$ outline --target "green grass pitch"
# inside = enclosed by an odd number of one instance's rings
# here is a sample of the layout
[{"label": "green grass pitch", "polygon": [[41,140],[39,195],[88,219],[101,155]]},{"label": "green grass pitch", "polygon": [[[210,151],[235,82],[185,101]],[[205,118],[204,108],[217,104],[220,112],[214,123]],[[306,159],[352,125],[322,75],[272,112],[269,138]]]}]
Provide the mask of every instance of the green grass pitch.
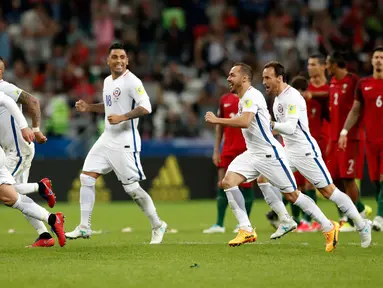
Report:
[{"label": "green grass pitch", "polygon": [[[200,232],[215,222],[216,213],[214,201],[194,201],[179,203],[156,203],[160,217],[168,222],[170,228],[178,228],[178,234],[166,234],[162,245],[150,246],[150,225],[140,209],[132,203],[96,204],[93,216],[93,230],[104,230],[102,234],[93,236],[90,240],[81,239],[68,241],[65,247],[61,248],[56,244],[54,248],[34,249],[23,248],[35,239],[37,235],[18,211],[4,207],[0,207],[0,287],[109,287],[296,287],[383,287],[383,279],[380,274],[383,266],[383,233],[373,233],[373,246],[367,250],[359,247],[359,235],[355,233],[341,233],[339,247],[332,253],[325,253],[324,248],[324,237],[319,233],[291,233],[279,240],[269,242],[269,237],[273,230],[265,219],[265,215],[268,209],[264,201],[256,199],[251,217],[252,223],[257,226],[258,239],[256,243],[230,248],[226,243],[235,236],[232,231],[236,223],[230,210],[227,209],[226,234],[205,235]],[[66,230],[71,231],[79,222],[79,205],[59,204],[53,210],[63,212],[66,216]],[[320,200],[319,205],[331,219],[338,219],[335,206],[328,201]],[[132,233],[122,233],[121,229],[127,226],[133,227]],[[372,199],[364,200],[373,207],[375,213],[376,205]],[[15,229],[15,233],[9,234],[8,229]],[[199,266],[191,268],[195,262]]]}]

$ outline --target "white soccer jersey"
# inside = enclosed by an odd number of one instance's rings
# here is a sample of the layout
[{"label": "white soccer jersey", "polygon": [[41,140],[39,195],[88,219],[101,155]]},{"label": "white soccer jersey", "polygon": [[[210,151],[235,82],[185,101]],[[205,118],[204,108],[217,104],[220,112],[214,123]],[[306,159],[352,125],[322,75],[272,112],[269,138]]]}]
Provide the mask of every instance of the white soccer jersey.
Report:
[{"label": "white soccer jersey", "polygon": [[[30,155],[34,154],[34,143],[30,144],[26,143],[22,137],[21,132],[17,124],[12,117],[9,112],[4,106],[0,106],[0,144],[3,148],[7,155],[13,154],[17,157],[23,156]],[[3,80],[0,80],[0,92],[2,92],[8,97],[12,98],[16,103],[20,95],[23,90],[13,84]],[[20,107],[21,110],[21,104]]]},{"label": "white soccer jersey", "polygon": [[270,123],[270,116],[265,99],[261,92],[253,87],[250,87],[240,100],[238,106],[239,104],[238,114],[240,115],[244,112],[253,112],[255,116],[248,129],[241,129],[246,143],[247,150],[262,157],[273,157],[280,158],[281,154],[284,154],[282,146],[272,135]]},{"label": "white soccer jersey", "polygon": [[285,123],[291,120],[297,120],[296,129],[292,134],[285,134],[281,132],[285,144],[285,148],[289,155],[289,157],[301,157],[310,156],[317,157],[321,156],[321,152],[315,139],[311,135],[308,122],[306,101],[305,100],[298,90],[288,85],[287,88],[279,95],[275,99],[273,107],[273,113],[278,123]]},{"label": "white soccer jersey", "polygon": [[[10,97],[11,97],[16,103],[18,99],[22,91],[23,90],[19,88],[13,84],[10,83],[1,79],[0,82],[0,91],[3,92],[4,92],[4,94]],[[1,106],[0,107],[0,115],[5,112],[8,112],[6,108]]]},{"label": "white soccer jersey", "polygon": [[148,101],[149,97],[144,88],[141,80],[128,70],[125,73],[114,80],[111,75],[104,80],[103,93],[103,97],[105,109],[105,130],[100,139],[103,145],[114,150],[122,150],[132,152],[139,152],[141,149],[141,139],[137,127],[139,120],[138,118],[122,122],[116,125],[111,125],[107,119],[109,115],[115,114],[119,115],[128,113],[140,104],[144,100]]}]

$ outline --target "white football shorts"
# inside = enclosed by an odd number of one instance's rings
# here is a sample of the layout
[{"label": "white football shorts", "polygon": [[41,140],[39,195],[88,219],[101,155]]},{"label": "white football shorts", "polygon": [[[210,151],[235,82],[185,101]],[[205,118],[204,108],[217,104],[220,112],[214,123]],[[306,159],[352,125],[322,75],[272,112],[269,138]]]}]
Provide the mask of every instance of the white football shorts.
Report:
[{"label": "white football shorts", "polygon": [[84,162],[83,171],[88,172],[93,172],[104,175],[112,171],[113,170],[120,181],[125,185],[144,180],[147,179],[143,171],[140,159],[140,153],[138,152],[117,151],[105,146],[99,138],[89,152]]},{"label": "white football shorts", "polygon": [[322,158],[323,157],[314,157],[311,155],[304,157],[289,157],[289,163],[291,168],[294,172],[298,171],[311,183],[317,188],[323,188],[333,183],[332,177],[327,168]]},{"label": "white football shorts", "polygon": [[231,163],[228,168],[228,171],[234,172],[243,176],[247,179],[246,182],[250,182],[262,175],[267,178],[270,183],[274,186],[278,188],[284,193],[291,193],[297,189],[295,179],[289,165],[288,161],[286,159],[282,158],[277,159],[276,157],[269,155],[260,156],[255,154],[248,151],[245,152],[236,157]]}]

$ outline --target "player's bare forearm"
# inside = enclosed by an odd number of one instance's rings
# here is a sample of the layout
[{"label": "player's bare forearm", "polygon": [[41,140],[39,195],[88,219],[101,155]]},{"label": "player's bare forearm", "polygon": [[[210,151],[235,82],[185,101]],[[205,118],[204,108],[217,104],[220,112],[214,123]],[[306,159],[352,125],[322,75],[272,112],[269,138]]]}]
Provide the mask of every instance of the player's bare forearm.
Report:
[{"label": "player's bare forearm", "polygon": [[95,104],[88,104],[87,112],[101,113],[105,113],[105,107],[103,102]]},{"label": "player's bare forearm", "polygon": [[324,91],[319,91],[315,92],[311,92],[312,97],[315,98],[328,98],[329,94],[328,92]]},{"label": "player's bare forearm", "polygon": [[129,112],[125,114],[124,115],[124,121],[126,121],[132,119],[138,118],[146,115],[150,113],[148,110],[141,106],[137,106],[136,108]]},{"label": "player's bare forearm", "polygon": [[214,150],[219,151],[223,136],[223,126],[221,125],[216,125],[215,132],[216,132],[215,137],[215,141]]},{"label": "player's bare forearm", "polygon": [[357,123],[360,116],[361,106],[361,102],[355,100],[352,108],[348,115],[343,128],[344,129],[348,131]]},{"label": "player's bare forearm", "polygon": [[231,118],[217,118],[215,124],[237,128],[248,128],[250,124],[250,123],[247,118],[243,115],[240,116]]},{"label": "player's bare forearm", "polygon": [[23,105],[23,107],[27,109],[28,113],[32,120],[32,127],[40,127],[41,117],[40,103],[39,99],[33,96],[27,92],[26,91],[22,91],[19,96],[17,102],[18,103]]}]

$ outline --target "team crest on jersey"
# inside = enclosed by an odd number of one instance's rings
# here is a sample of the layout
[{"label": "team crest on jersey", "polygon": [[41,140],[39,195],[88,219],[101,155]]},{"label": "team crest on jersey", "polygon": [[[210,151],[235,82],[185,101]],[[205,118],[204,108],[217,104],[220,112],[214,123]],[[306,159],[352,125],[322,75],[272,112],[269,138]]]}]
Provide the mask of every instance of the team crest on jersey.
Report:
[{"label": "team crest on jersey", "polygon": [[116,87],[118,88],[115,88],[113,92],[113,96],[117,98],[120,96],[121,92],[120,88]]},{"label": "team crest on jersey", "polygon": [[239,115],[242,114],[242,110],[243,110],[242,106],[239,106],[238,113]]},{"label": "team crest on jersey", "polygon": [[345,82],[345,84],[343,84],[342,91],[342,93],[346,93],[346,90],[348,86]]},{"label": "team crest on jersey", "polygon": [[278,104],[278,108],[277,109],[279,113],[283,113],[283,108],[282,104]]}]

